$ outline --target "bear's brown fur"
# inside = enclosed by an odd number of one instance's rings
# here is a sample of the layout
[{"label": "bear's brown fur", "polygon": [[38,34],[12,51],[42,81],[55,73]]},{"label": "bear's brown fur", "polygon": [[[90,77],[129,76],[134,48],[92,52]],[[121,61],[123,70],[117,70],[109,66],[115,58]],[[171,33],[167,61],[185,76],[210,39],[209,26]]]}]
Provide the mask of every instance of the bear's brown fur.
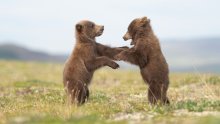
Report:
[{"label": "bear's brown fur", "polygon": [[126,48],[111,48],[107,46],[97,43],[96,44],[95,37],[96,37],[101,35],[104,29],[104,26],[97,25],[94,23],[90,21],[84,20],[85,21],[81,21],[77,24],[76,25],[76,29],[75,33],[76,37],[76,44],[74,49],[72,53],[66,62],[65,65],[63,73],[63,82],[67,93],[70,97],[71,98],[71,102],[74,103],[81,104],[85,102],[89,96],[89,91],[88,86],[93,76],[94,71],[99,68],[104,66],[108,66],[114,69],[118,68],[119,66],[118,64],[111,60],[116,55]]},{"label": "bear's brown fur", "polygon": [[145,82],[149,84],[148,94],[148,98],[149,102],[153,104],[157,103],[158,100],[165,104],[169,104],[169,101],[167,97],[167,92],[169,83],[169,79],[168,74],[169,74],[168,65],[162,53],[160,46],[159,41],[153,32],[152,27],[151,29],[150,20],[146,18],[148,17],[144,17],[142,18],[138,18],[132,21],[129,26],[127,33],[123,36],[124,40],[127,40],[132,39],[131,44],[135,46],[127,50],[123,51],[115,57],[118,60],[123,60],[139,66],[141,71],[141,74]]}]

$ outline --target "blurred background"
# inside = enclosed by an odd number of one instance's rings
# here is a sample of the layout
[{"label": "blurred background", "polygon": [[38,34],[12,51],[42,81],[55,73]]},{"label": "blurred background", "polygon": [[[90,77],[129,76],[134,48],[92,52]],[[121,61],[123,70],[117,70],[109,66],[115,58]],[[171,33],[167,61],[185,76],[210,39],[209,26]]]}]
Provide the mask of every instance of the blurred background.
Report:
[{"label": "blurred background", "polygon": [[[220,51],[220,7],[219,9],[220,1],[218,0],[156,0],[138,0],[134,1],[122,0],[113,0],[109,1],[97,0],[88,1],[84,0],[77,1],[69,0],[19,0],[0,0],[0,59],[7,60],[38,61],[63,63],[71,52],[75,44],[74,31],[74,27],[77,22],[84,19],[92,20],[98,24],[106,25],[104,33],[101,37],[97,38],[97,42],[114,47],[129,45],[131,43],[123,41],[122,36],[126,32],[128,24],[135,18],[146,16],[151,19],[151,23],[155,33],[160,40],[162,49],[172,72],[199,72],[220,73],[220,59],[219,55]],[[133,69],[138,68],[122,62],[121,65],[122,69]]]}]

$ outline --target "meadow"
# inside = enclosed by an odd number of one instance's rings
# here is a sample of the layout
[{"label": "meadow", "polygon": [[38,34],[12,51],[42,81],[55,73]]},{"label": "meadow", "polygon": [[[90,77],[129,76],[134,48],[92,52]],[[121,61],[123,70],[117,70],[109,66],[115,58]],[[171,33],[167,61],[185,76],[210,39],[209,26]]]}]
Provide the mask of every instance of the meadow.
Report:
[{"label": "meadow", "polygon": [[172,104],[166,106],[158,105],[152,106],[148,104],[147,95],[147,85],[143,82],[138,70],[113,70],[107,67],[97,71],[94,76],[90,86],[90,98],[87,103],[81,106],[77,106],[69,104],[67,97],[64,91],[62,80],[62,71],[63,65],[50,63],[13,61],[0,60],[0,123],[22,123],[26,124],[45,123],[49,124],[60,123],[89,124],[94,123],[101,124],[110,123],[125,124],[130,123],[161,124],[220,124],[220,75],[195,72],[189,73],[170,73],[170,87],[168,93],[171,103]]}]

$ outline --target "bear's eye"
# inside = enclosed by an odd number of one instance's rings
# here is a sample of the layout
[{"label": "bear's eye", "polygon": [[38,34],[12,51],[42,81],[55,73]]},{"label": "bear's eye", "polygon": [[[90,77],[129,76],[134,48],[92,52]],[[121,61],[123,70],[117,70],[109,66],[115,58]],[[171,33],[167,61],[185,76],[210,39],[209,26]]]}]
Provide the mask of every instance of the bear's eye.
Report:
[{"label": "bear's eye", "polygon": [[93,28],[94,26],[94,24],[91,24],[90,27]]}]

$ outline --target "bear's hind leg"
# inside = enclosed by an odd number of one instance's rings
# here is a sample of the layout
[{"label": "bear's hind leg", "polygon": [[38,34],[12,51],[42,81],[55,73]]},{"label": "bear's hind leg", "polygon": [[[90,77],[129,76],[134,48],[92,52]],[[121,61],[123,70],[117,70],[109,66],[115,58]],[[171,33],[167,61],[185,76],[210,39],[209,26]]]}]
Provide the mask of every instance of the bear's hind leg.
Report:
[{"label": "bear's hind leg", "polygon": [[157,88],[155,84],[150,84],[148,90],[148,101],[152,104],[156,104],[157,103],[159,98],[160,98],[160,94],[161,93],[157,92]]},{"label": "bear's hind leg", "polygon": [[71,90],[70,95],[71,93],[71,103],[75,104],[80,105],[84,103],[85,103],[89,96],[89,90],[87,86],[82,83],[76,83]]},{"label": "bear's hind leg", "polygon": [[170,104],[169,98],[167,96],[168,85],[165,84],[161,86],[161,89],[162,101],[163,104]]},{"label": "bear's hind leg", "polygon": [[167,95],[167,86],[166,86],[163,84],[159,84],[155,82],[154,82],[150,83],[150,85],[148,91],[148,99],[151,104],[155,104],[159,102],[159,101],[163,104],[168,104],[170,103],[169,100],[166,95]]}]

